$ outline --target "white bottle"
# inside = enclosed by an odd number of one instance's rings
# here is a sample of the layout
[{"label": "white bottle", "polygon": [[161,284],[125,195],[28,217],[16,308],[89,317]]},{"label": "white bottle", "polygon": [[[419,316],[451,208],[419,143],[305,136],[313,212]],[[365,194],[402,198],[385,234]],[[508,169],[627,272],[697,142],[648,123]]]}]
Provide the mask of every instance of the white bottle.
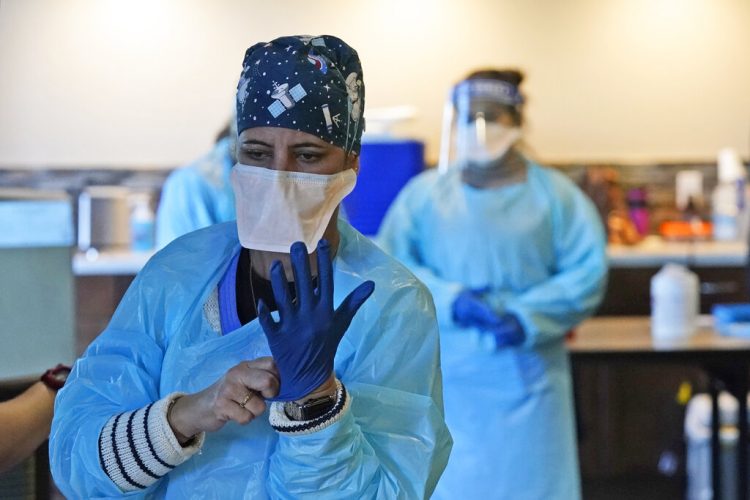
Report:
[{"label": "white bottle", "polygon": [[673,341],[688,338],[695,332],[699,310],[699,281],[697,275],[681,265],[671,263],[666,265],[651,279],[651,327],[652,335],[655,340]]},{"label": "white bottle", "polygon": [[155,224],[155,216],[154,212],[151,208],[150,197],[148,194],[134,194],[131,199],[133,204],[133,208],[130,219],[131,239],[131,249],[134,251],[149,251],[153,249],[155,238],[154,232]]},{"label": "white bottle", "polygon": [[695,170],[683,170],[676,173],[675,186],[676,206],[681,211],[686,211],[691,200],[699,206],[695,208],[702,207],[704,203],[703,184],[703,175],[701,171]]},{"label": "white bottle", "polygon": [[747,210],[745,185],[746,173],[737,152],[726,147],[719,152],[717,164],[718,174],[718,183],[712,194],[712,213],[713,239],[720,241],[736,241],[743,237],[746,233]]}]

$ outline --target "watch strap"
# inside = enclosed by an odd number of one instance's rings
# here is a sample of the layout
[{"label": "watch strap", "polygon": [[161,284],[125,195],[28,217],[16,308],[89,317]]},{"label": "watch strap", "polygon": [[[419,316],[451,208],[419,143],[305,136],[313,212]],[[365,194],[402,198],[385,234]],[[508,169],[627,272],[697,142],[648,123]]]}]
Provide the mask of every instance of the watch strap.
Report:
[{"label": "watch strap", "polygon": [[52,390],[57,391],[63,387],[68,376],[71,371],[71,367],[60,363],[54,367],[49,369],[40,377],[40,381]]}]

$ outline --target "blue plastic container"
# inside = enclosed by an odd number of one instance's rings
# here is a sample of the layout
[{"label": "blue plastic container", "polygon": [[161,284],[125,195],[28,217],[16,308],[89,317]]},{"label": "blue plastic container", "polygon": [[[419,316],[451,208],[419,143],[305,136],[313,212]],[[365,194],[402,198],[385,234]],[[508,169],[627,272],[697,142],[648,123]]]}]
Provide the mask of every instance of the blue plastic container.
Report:
[{"label": "blue plastic container", "polygon": [[413,140],[402,140],[383,142],[366,142],[362,144],[360,160],[361,166],[356,187],[352,193],[344,199],[343,204],[349,222],[358,230],[368,236],[374,236],[378,230],[386,211],[400,190],[410,179],[424,169],[424,143]]},{"label": "blue plastic container", "polygon": [[715,304],[712,308],[712,314],[714,322],[714,328],[722,335],[731,336],[750,337],[750,303],[729,303],[725,304]]}]

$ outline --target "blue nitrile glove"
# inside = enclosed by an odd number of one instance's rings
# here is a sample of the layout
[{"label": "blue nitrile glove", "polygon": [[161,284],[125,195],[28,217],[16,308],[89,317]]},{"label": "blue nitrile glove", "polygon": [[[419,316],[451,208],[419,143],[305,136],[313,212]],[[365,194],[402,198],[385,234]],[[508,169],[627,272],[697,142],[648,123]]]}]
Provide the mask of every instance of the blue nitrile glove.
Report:
[{"label": "blue nitrile glove", "polygon": [[505,313],[500,316],[495,324],[485,329],[485,333],[491,335],[494,339],[496,349],[500,349],[506,347],[517,346],[523,343],[526,337],[526,334],[522,325],[516,315],[509,313]]},{"label": "blue nitrile glove", "polygon": [[301,399],[324,383],[332,375],[334,359],[339,343],[359,308],[369,297],[374,289],[374,282],[368,281],[361,284],[345,298],[337,310],[333,309],[334,286],[333,277],[333,268],[330,256],[330,244],[325,240],[320,240],[317,249],[318,277],[319,286],[314,290],[306,246],[301,242],[293,243],[290,251],[296,291],[296,300],[292,301],[288,293],[288,285],[283,264],[277,260],[271,266],[271,283],[279,314],[279,322],[274,321],[268,308],[261,299],[258,304],[258,316],[280,375],[280,390],[274,401],[289,401]]},{"label": "blue nitrile glove", "polygon": [[482,298],[487,289],[467,289],[463,291],[457,296],[452,305],[453,319],[460,326],[465,328],[472,327],[483,329],[495,324],[498,320],[498,316],[494,311]]}]

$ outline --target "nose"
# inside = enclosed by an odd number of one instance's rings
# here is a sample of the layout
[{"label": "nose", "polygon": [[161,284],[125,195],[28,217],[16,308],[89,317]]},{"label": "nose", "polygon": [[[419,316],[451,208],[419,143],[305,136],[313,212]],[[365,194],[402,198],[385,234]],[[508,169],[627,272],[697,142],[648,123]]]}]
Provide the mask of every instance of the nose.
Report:
[{"label": "nose", "polygon": [[294,171],[296,168],[294,162],[294,157],[288,151],[284,150],[278,150],[278,149],[274,151],[273,159],[270,166],[271,170],[282,171]]}]

